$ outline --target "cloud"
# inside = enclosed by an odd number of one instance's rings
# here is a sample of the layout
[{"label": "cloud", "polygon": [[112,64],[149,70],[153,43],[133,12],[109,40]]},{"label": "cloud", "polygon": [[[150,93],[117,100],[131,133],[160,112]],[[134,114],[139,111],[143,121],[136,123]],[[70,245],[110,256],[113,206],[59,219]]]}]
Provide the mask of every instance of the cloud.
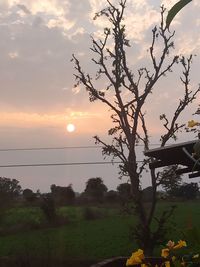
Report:
[{"label": "cloud", "polygon": [[42,126],[55,126],[63,123],[67,120],[66,119],[65,115],[61,114],[44,114],[34,113],[16,112],[0,112],[1,121],[0,122],[1,127],[9,127],[7,126],[15,127],[32,128]]},{"label": "cloud", "polygon": [[178,39],[178,42],[179,44],[177,48],[178,48],[178,54],[184,55],[188,55],[198,53],[200,52],[200,37],[197,37],[196,35],[195,39],[196,39],[194,43],[194,39],[187,38],[187,37],[188,36],[184,35]]},{"label": "cloud", "polygon": [[75,95],[79,93],[80,93],[81,89],[81,88],[77,86],[78,87],[74,87],[73,86],[72,91]]},{"label": "cloud", "polygon": [[42,125],[45,126],[57,126],[61,124],[65,124],[68,120],[84,120],[94,118],[98,118],[102,117],[100,112],[98,113],[87,111],[74,110],[67,108],[64,113],[38,113],[16,112],[5,112],[1,111],[0,114],[0,119],[1,117],[0,124],[2,126],[9,126],[16,127],[20,126],[29,127],[38,127]]},{"label": "cloud", "polygon": [[67,8],[69,4],[68,5],[68,1],[65,1],[63,5],[62,2],[63,1],[59,1],[53,0],[52,1],[46,0],[24,0],[22,5],[21,0],[7,0],[8,5],[10,8],[16,6],[20,8],[26,13],[31,13],[35,15],[35,14],[40,13],[44,13],[53,15],[58,16],[63,15],[64,11],[64,7]]},{"label": "cloud", "polygon": [[[104,24],[99,24],[92,20],[92,15],[104,7],[105,1],[90,0],[80,1],[76,0],[72,1],[51,1],[15,0],[4,1],[0,19],[0,33],[2,41],[0,44],[0,62],[1,74],[0,78],[1,86],[1,111],[5,108],[12,108],[12,110],[20,110],[24,112],[49,112],[53,109],[57,112],[63,112],[67,105],[72,108],[77,105],[81,105],[84,109],[88,107],[88,96],[85,90],[62,90],[62,88],[73,88],[74,79],[73,74],[74,72],[73,65],[70,61],[72,52],[79,57],[84,69],[88,72],[95,73],[95,66],[91,64],[90,57],[94,55],[89,49],[91,42],[89,35],[91,33],[101,36]],[[133,1],[127,1],[127,9],[125,15],[125,20],[128,37],[131,41],[132,46],[127,53],[127,57],[133,69],[141,65],[143,66],[147,64],[147,50],[151,43],[151,29],[155,23],[159,20],[159,7],[155,1],[135,0]],[[198,26],[194,25],[198,29],[190,31],[193,22],[198,23],[198,7],[193,13],[195,18],[187,23],[184,34],[180,23],[176,24],[177,34],[177,50],[181,52],[190,51],[199,52]],[[188,19],[187,14],[183,12],[179,18],[183,24]],[[27,16],[22,17],[18,14],[19,6],[26,11]],[[105,81],[100,84],[101,88]],[[173,5],[173,0],[169,2]]]},{"label": "cloud", "polygon": [[72,111],[69,113],[69,117],[73,119],[87,119],[94,118],[98,118],[102,117],[101,114],[102,113],[92,112],[93,113],[86,111]]},{"label": "cloud", "polygon": [[54,19],[50,19],[47,24],[47,27],[51,29],[52,28],[56,28],[56,27],[60,28],[65,31],[67,31],[71,29],[75,24],[75,22],[71,21],[68,20],[62,17],[60,18]]},{"label": "cloud", "polygon": [[43,19],[39,16],[35,16],[32,23],[32,26],[37,28],[38,27],[42,26],[44,23]]},{"label": "cloud", "polygon": [[17,4],[17,8],[18,6],[19,8],[20,9],[27,15],[31,14],[30,10],[24,5],[22,4]]},{"label": "cloud", "polygon": [[8,53],[8,55],[11,59],[15,59],[19,57],[19,56],[18,52],[12,52]]},{"label": "cloud", "polygon": [[[0,100],[1,105],[1,109],[5,108],[5,103],[9,103],[9,106],[15,109],[22,109],[28,111],[36,110],[44,112],[53,109],[64,109],[67,103],[71,106],[71,102],[79,101],[80,99],[72,100],[74,96],[73,92],[69,91],[62,91],[61,88],[67,87],[72,88],[74,83],[73,76],[73,65],[70,61],[73,52],[79,54],[82,58],[87,52],[89,39],[81,28],[77,28],[77,32],[72,39],[62,35],[62,30],[58,27],[49,28],[43,24],[43,18],[37,17],[30,18],[32,21],[39,20],[37,25],[30,23],[13,24],[20,17],[14,12],[15,16],[4,17],[0,23],[5,22],[4,26],[0,26],[0,34],[3,41],[0,44],[0,67],[2,68],[0,79],[2,86],[0,90],[2,96]],[[12,64],[8,63],[8,59],[13,59]],[[81,102],[86,101],[80,96]]]}]

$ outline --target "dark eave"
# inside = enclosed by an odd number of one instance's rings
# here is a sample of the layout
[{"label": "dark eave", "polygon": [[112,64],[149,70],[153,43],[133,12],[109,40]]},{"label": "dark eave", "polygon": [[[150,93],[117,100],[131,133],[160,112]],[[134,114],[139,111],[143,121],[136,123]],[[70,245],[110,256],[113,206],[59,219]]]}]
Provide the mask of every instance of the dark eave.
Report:
[{"label": "dark eave", "polygon": [[[196,162],[196,159],[192,156],[194,144],[199,140],[192,140],[194,141],[185,142],[172,145],[153,149],[145,151],[144,154],[149,157],[154,159],[155,160],[150,163],[150,169],[157,168],[172,165],[181,165],[186,167],[182,169],[180,169],[180,174],[185,173],[192,172],[194,166]],[[200,164],[196,163],[195,171],[200,171]],[[191,178],[196,177],[195,175],[200,176],[200,173],[194,173],[190,174]]]}]

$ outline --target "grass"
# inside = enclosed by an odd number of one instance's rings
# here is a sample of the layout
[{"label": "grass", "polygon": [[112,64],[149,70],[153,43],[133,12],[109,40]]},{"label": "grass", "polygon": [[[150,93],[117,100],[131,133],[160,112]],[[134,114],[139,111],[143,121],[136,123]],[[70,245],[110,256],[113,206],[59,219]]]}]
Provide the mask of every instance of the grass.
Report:
[{"label": "grass", "polygon": [[[69,218],[69,222],[64,226],[57,228],[48,228],[11,234],[0,237],[0,257],[10,257],[24,255],[28,257],[40,257],[59,258],[78,259],[82,260],[86,259],[93,260],[102,259],[122,255],[129,255],[135,246],[130,237],[130,230],[135,221],[134,217],[129,215],[119,215],[119,209],[109,209],[93,207],[91,209],[99,215],[97,220],[84,220],[84,208],[80,207],[64,207],[59,209],[59,213]],[[178,206],[171,220],[179,227],[174,227],[169,235],[169,239],[177,239],[181,238],[182,232],[185,228],[192,226],[198,226],[200,221],[200,211],[198,202],[191,202],[171,203],[161,202],[158,207],[158,213],[160,213],[167,207],[174,204]],[[23,222],[29,223],[32,222],[42,222],[44,219],[42,214],[38,208],[18,208],[8,210],[1,224],[1,228],[6,225],[19,224]]]},{"label": "grass", "polygon": [[158,215],[162,211],[167,209],[167,207],[174,205],[176,206],[174,213],[174,214],[171,219],[171,221],[175,223],[178,227],[177,226],[176,233],[178,229],[182,230],[183,229],[194,226],[194,227],[198,227],[200,222],[200,211],[199,207],[200,203],[199,201],[184,201],[182,202],[177,202],[179,203],[173,202],[165,202],[159,203],[158,208]]},{"label": "grass", "polygon": [[40,208],[38,207],[23,207],[19,208],[12,208],[6,211],[1,221],[1,226],[4,227],[8,227],[13,225],[22,224],[22,223],[27,224],[31,223],[32,224],[37,224],[39,225],[43,220],[44,222],[44,216]]},{"label": "grass", "polygon": [[121,216],[114,218],[109,218],[90,221],[82,221],[74,223],[71,223],[63,227],[34,231],[6,236],[0,238],[0,256],[9,256],[19,254],[28,254],[31,256],[36,256],[40,257],[45,254],[52,255],[59,258],[63,257],[85,259],[97,259],[118,255],[124,255],[132,246],[129,236],[130,218],[128,217],[122,217]]}]

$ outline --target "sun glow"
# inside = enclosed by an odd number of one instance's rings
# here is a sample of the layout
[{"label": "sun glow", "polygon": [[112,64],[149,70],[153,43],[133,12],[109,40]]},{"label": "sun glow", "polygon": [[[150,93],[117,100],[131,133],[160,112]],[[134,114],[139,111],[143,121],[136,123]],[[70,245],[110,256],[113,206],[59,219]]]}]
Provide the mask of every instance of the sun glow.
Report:
[{"label": "sun glow", "polygon": [[67,125],[66,128],[68,132],[74,132],[75,131],[75,127],[73,123],[72,125],[71,123]]}]

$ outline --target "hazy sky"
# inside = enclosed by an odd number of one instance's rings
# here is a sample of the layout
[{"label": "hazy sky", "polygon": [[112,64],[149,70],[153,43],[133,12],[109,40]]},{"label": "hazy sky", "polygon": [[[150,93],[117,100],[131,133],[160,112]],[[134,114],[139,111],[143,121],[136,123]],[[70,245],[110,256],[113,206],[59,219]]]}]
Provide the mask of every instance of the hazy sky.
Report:
[{"label": "hazy sky", "polygon": [[[103,19],[93,21],[94,14],[105,6],[107,0],[0,0],[0,124],[0,149],[9,148],[80,146],[90,146],[95,144],[92,136],[97,134],[105,138],[106,131],[109,126],[109,112],[101,103],[89,103],[87,94],[83,88],[79,87],[74,89],[73,65],[70,61],[73,53],[77,55],[85,69],[92,71],[90,44],[90,35],[101,37],[102,30],[107,24]],[[120,182],[117,177],[117,168],[109,165],[87,165],[82,166],[23,167],[17,168],[0,168],[0,176],[18,179],[23,188],[29,187],[34,190],[49,191],[50,184],[65,185],[72,184],[75,191],[82,191],[88,178],[101,176],[109,189],[115,189]],[[160,5],[164,3],[168,9],[177,0],[127,0],[127,9],[125,15],[127,34],[132,46],[129,53],[129,60],[133,68],[144,65],[147,61],[147,51],[151,42],[151,29],[159,20]],[[194,0],[177,16],[172,26],[177,31],[175,48],[176,53],[196,54],[192,71],[192,86],[196,88],[200,80],[199,76],[200,62],[200,36],[199,32],[200,22],[200,4],[199,0]],[[100,148],[76,149],[33,151],[0,151],[0,165],[12,164],[78,162],[103,161]],[[154,144],[158,142],[158,137],[162,132],[162,128],[159,123],[159,114],[163,112],[163,108],[169,114],[174,108],[183,89],[177,83],[180,72],[178,68],[171,77],[166,77],[159,85],[156,92],[147,104],[150,129]],[[186,122],[190,119],[199,102],[198,98],[193,107],[187,110],[181,119]],[[67,123],[73,123],[76,127],[76,131],[70,134],[66,130]],[[146,176],[143,182],[144,187],[150,183]],[[188,136],[184,136],[179,140],[187,140]],[[140,149],[138,153],[142,156]]]}]

